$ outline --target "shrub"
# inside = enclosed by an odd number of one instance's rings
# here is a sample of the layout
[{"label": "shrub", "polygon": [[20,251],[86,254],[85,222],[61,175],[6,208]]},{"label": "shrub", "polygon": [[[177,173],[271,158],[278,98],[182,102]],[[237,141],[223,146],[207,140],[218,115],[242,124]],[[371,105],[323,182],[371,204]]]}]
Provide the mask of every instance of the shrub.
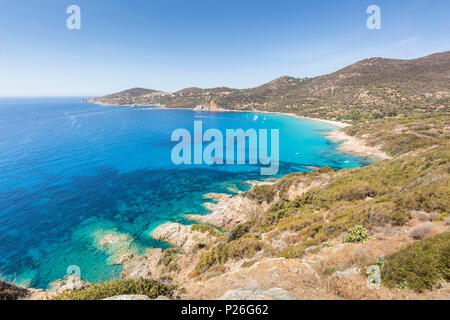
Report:
[{"label": "shrub", "polygon": [[389,287],[411,288],[417,292],[421,292],[432,289],[435,286],[439,285],[441,281],[450,281],[450,232],[446,232],[414,243],[384,258],[385,263],[381,273],[383,284]]},{"label": "shrub", "polygon": [[221,237],[222,235],[218,230],[213,227],[209,225],[199,224],[195,224],[191,225],[191,231],[196,231],[204,233],[208,233],[213,236],[217,237]]},{"label": "shrub", "polygon": [[53,298],[53,300],[99,300],[110,297],[120,295],[127,295],[132,294],[145,295],[152,299],[154,299],[162,295],[169,297],[173,297],[176,286],[163,285],[160,281],[149,279],[136,279],[126,280],[120,279],[122,280],[114,280],[103,283],[96,284],[92,284],[88,287],[83,289],[70,291],[66,291]]},{"label": "shrub", "polygon": [[176,262],[178,257],[177,256],[178,253],[176,249],[172,248],[170,248],[163,251],[163,254],[158,262],[158,265],[163,265],[164,267],[163,271],[167,272],[178,271],[179,267],[177,263]]},{"label": "shrub", "polygon": [[249,260],[251,261],[246,261],[240,266],[243,268],[248,268],[255,264],[258,261],[256,260]]},{"label": "shrub", "polygon": [[332,168],[330,166],[326,166],[324,167],[320,167],[317,171],[320,173],[327,173],[332,171]]},{"label": "shrub", "polygon": [[200,250],[208,247],[207,244],[203,243],[197,243],[195,248],[197,249],[195,250]]},{"label": "shrub", "polygon": [[371,186],[366,182],[365,182],[353,185],[343,186],[339,196],[340,201],[341,200],[353,201],[356,200],[363,200],[368,197],[373,196],[375,195],[375,191],[371,190]]},{"label": "shrub", "polygon": [[0,280],[0,300],[15,300],[26,297],[29,294],[27,289],[16,286]]},{"label": "shrub", "polygon": [[298,245],[289,247],[283,250],[280,254],[280,256],[289,259],[298,259],[302,258],[304,254],[306,249],[306,245],[302,244]]},{"label": "shrub", "polygon": [[403,281],[399,283],[397,287],[401,290],[409,290],[410,288],[410,286],[408,282],[407,281]]},{"label": "shrub", "polygon": [[356,225],[348,229],[347,233],[344,237],[343,242],[346,243],[353,243],[364,242],[371,238],[370,237],[367,230],[364,226],[360,225]]},{"label": "shrub", "polygon": [[264,202],[268,203],[272,202],[275,196],[275,192],[272,186],[270,185],[260,185],[252,188],[251,190],[244,193],[244,196],[251,200],[254,200],[261,204]]},{"label": "shrub", "polygon": [[227,239],[228,241],[232,241],[240,238],[246,234],[251,230],[253,224],[251,222],[248,222],[240,224],[239,225],[232,229],[230,233],[227,235]]},{"label": "shrub", "polygon": [[250,258],[254,256],[257,252],[263,249],[262,243],[257,240],[252,238],[241,238],[243,239],[236,240],[226,244],[222,243],[213,248],[208,252],[201,255],[197,264],[194,272],[194,276],[206,271],[211,267],[215,265],[223,264],[230,259],[234,259],[239,260],[245,258]]},{"label": "shrub", "polygon": [[170,248],[163,251],[163,254],[158,262],[158,266],[162,264],[167,267],[168,265],[176,260],[177,254],[177,250],[173,248]]}]

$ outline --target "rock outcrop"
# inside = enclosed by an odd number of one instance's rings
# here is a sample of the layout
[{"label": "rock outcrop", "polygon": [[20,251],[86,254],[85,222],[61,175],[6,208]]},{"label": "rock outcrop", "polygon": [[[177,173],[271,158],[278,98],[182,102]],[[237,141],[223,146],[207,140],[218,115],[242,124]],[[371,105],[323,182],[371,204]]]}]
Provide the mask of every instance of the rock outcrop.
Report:
[{"label": "rock outcrop", "polygon": [[126,279],[141,278],[154,278],[154,274],[157,273],[160,268],[159,266],[159,262],[163,254],[162,249],[158,248],[153,249],[148,249],[145,255],[141,256],[133,255],[125,257],[122,262],[123,266],[123,270],[121,273],[121,277]]},{"label": "rock outcrop", "polygon": [[281,288],[273,288],[265,290],[259,288],[255,289],[248,289],[242,288],[240,289],[230,290],[226,292],[223,296],[216,300],[296,300],[295,296],[289,292]]},{"label": "rock outcrop", "polygon": [[198,243],[207,244],[215,241],[215,237],[208,232],[204,232],[193,230],[191,226],[187,225],[183,225],[178,223],[167,223],[162,225],[155,229],[152,233],[152,237],[158,240],[165,241],[169,243],[173,246],[179,248],[186,253],[191,253],[196,247]]},{"label": "rock outcrop", "polygon": [[185,216],[189,219],[199,222],[212,225],[224,229],[231,229],[239,224],[243,223],[252,219],[260,212],[262,212],[267,209],[268,205],[266,204],[260,204],[253,200],[247,198],[241,194],[233,197],[225,194],[214,194],[214,199],[218,203],[206,203],[204,206],[212,212],[206,215],[200,215],[190,214]]},{"label": "rock outcrop", "polygon": [[[323,290],[320,279],[314,271],[306,264],[298,260],[279,258],[266,258],[247,268],[243,268],[240,264],[230,265],[230,271],[224,273],[218,276],[202,281],[191,281],[185,284],[186,294],[183,299],[210,299],[213,297],[230,298],[231,296],[235,298],[256,297],[256,295],[262,295],[267,294],[266,299],[270,298],[274,299],[283,297],[293,299],[337,299],[338,297]],[[290,295],[286,294],[286,290]]]},{"label": "rock outcrop", "polygon": [[90,284],[89,283],[82,280],[80,276],[76,274],[70,274],[72,275],[68,275],[65,279],[56,281],[50,284],[50,286],[54,292],[59,293],[61,293],[67,290],[78,290],[86,287]]}]

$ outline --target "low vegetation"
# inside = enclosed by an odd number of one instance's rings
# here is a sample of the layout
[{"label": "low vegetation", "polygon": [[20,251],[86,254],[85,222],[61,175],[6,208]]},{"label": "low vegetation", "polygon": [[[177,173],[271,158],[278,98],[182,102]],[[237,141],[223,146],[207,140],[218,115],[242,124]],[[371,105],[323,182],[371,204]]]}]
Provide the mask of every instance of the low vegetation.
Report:
[{"label": "low vegetation", "polygon": [[201,106],[208,108],[215,106],[225,109],[248,111],[271,111],[291,113],[315,118],[354,122],[365,120],[382,120],[415,113],[427,115],[445,111],[446,106],[450,105],[450,97],[448,91],[448,73],[450,62],[450,52],[444,52],[413,60],[399,60],[376,58],[363,60],[330,74],[311,78],[297,78],[284,76],[255,88],[237,89],[221,87],[208,89],[188,88],[172,93],[168,93],[136,88],[108,96],[87,100],[96,103],[127,105],[158,105],[185,108]]},{"label": "low vegetation", "polygon": [[250,258],[263,249],[263,244],[259,240],[252,238],[243,238],[241,239],[234,240],[228,243],[221,242],[218,245],[207,252],[201,255],[197,264],[194,273],[190,276],[195,277],[204,272],[210,268],[216,265],[220,265],[230,260],[239,260],[245,258]]},{"label": "low vegetation", "polygon": [[29,293],[27,289],[20,287],[14,285],[0,280],[0,300],[15,300],[27,297]]},{"label": "low vegetation", "polygon": [[[263,241],[258,240],[264,234],[272,238],[284,232],[290,235],[284,241],[286,245],[279,249],[268,248],[266,254],[288,258],[302,258],[306,252],[317,252],[321,248],[329,246],[330,241],[342,236],[343,242],[364,242],[370,240],[370,231],[389,226],[403,226],[410,220],[412,211],[426,212],[428,217],[435,216],[442,220],[447,217],[450,210],[450,188],[448,174],[450,170],[448,133],[445,128],[446,121],[440,121],[440,127],[431,119],[425,117],[421,120],[415,120],[409,129],[416,131],[422,128],[435,128],[439,134],[431,144],[423,144],[421,150],[414,144],[400,151],[391,149],[391,153],[414,151],[406,156],[396,156],[392,159],[384,160],[363,168],[347,169],[336,172],[327,167],[318,171],[288,175],[273,184],[255,187],[244,194],[247,198],[271,204],[270,208],[252,220],[238,225],[228,233],[227,244],[223,242],[203,253],[197,265],[194,275],[198,275],[214,266],[221,265],[232,259],[252,258],[256,253],[264,249]],[[318,179],[325,182],[321,187],[314,188],[291,200],[286,197],[287,190],[301,183],[307,184]],[[434,224],[429,222],[410,230],[410,234],[415,239],[422,239],[433,234]],[[412,279],[396,279],[394,285],[421,291]],[[386,124],[392,125],[389,120],[378,122],[380,132],[386,132]],[[401,264],[391,266],[389,258],[386,268],[402,270]]]},{"label": "low vegetation", "polygon": [[209,233],[209,234],[218,238],[224,237],[223,236],[218,230],[213,227],[209,225],[199,224],[195,224],[191,225],[191,231],[196,231],[204,233]]},{"label": "low vegetation", "polygon": [[356,225],[356,226],[349,228],[346,235],[344,236],[343,241],[345,243],[351,243],[364,242],[370,239],[369,233],[365,227],[361,225]]},{"label": "low vegetation", "polygon": [[398,156],[406,153],[433,146],[449,140],[449,135],[450,119],[448,113],[443,113],[436,112],[428,114],[422,114],[413,113],[407,116],[400,116],[372,121],[363,120],[357,121],[351,126],[343,129],[346,134],[359,138],[363,138],[369,145],[376,146],[381,146],[381,149],[392,156]]},{"label": "low vegetation", "polygon": [[369,230],[374,227],[387,224],[402,225],[409,220],[411,210],[420,210],[445,214],[449,212],[450,202],[448,195],[450,191],[448,173],[450,169],[449,162],[450,154],[447,143],[443,143],[440,147],[433,148],[420,154],[377,162],[367,167],[343,170],[338,173],[329,173],[331,178],[327,186],[313,189],[292,200],[283,199],[273,204],[269,210],[251,222],[246,223],[245,228],[239,226],[234,230],[239,230],[239,236],[243,236],[243,231],[260,233],[278,229],[299,232],[299,242],[304,243],[306,239],[315,239],[317,244],[336,236],[350,228],[356,225],[363,225]]},{"label": "low vegetation", "polygon": [[163,268],[164,273],[168,272],[177,271],[179,270],[179,267],[177,263],[178,255],[178,254],[177,250],[173,248],[169,248],[169,249],[164,250],[163,254],[159,261],[158,260],[158,265],[164,265],[164,270]]},{"label": "low vegetation", "polygon": [[156,280],[148,279],[134,279],[126,280],[120,279],[122,280],[114,280],[103,283],[96,284],[92,284],[88,287],[83,289],[70,291],[66,291],[54,297],[53,300],[101,300],[110,297],[120,295],[145,295],[152,299],[155,299],[159,296],[174,297],[174,293],[177,287],[169,285],[165,285]]},{"label": "low vegetation", "polygon": [[245,192],[243,195],[251,200],[254,200],[260,204],[264,203],[264,202],[268,203],[272,202],[276,193],[270,185],[260,185],[252,188],[251,192]]},{"label": "low vegetation", "polygon": [[396,287],[406,289],[411,289],[420,292],[426,291],[440,285],[442,281],[450,282],[450,233],[446,232],[414,243],[389,256],[385,257],[384,261],[384,265],[381,272],[383,284],[389,287]]}]

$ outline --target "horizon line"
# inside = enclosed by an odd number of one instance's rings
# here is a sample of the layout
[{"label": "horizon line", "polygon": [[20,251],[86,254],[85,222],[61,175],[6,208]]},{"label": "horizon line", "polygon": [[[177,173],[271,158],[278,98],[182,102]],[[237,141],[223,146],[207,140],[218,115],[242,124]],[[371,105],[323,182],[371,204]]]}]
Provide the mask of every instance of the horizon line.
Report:
[{"label": "horizon line", "polygon": [[230,86],[220,85],[212,87],[206,88],[199,87],[194,85],[187,87],[182,88],[175,91],[167,91],[140,86],[132,86],[128,88],[122,89],[117,89],[120,90],[115,92],[102,94],[75,95],[71,94],[65,95],[28,95],[22,96],[18,95],[10,96],[0,96],[0,98],[90,98],[101,97],[107,95],[118,93],[132,89],[138,88],[141,89],[153,90],[168,93],[175,93],[184,89],[193,88],[198,88],[204,90],[218,88],[222,87],[231,89],[244,90],[249,89],[256,88],[263,85],[280,78],[285,77],[289,77],[297,79],[308,79],[315,78],[332,74],[357,63],[367,60],[372,59],[381,59],[403,61],[411,61],[420,59],[428,57],[433,55],[440,54],[449,53],[450,50],[444,50],[435,52],[425,55],[414,58],[407,59],[393,58],[389,58],[377,56],[374,56],[358,60],[354,62],[336,70],[329,73],[311,76],[305,76],[301,77],[291,76],[285,74],[254,87],[250,87],[238,88]]}]

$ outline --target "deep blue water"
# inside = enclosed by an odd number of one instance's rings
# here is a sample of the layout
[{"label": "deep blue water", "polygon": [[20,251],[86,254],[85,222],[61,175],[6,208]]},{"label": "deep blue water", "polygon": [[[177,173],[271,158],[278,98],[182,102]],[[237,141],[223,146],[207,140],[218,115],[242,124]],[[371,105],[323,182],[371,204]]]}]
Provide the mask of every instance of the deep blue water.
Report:
[{"label": "deep blue water", "polygon": [[225,129],[271,128],[280,129],[280,176],[290,172],[307,170],[305,166],[330,166],[338,168],[356,167],[368,164],[368,160],[336,151],[336,144],[325,139],[323,133],[337,128],[327,123],[290,118],[285,116],[262,114],[236,113],[222,113],[218,114],[185,110],[145,110],[139,107],[111,107],[82,103],[79,98],[1,98],[0,103],[0,274],[7,280],[37,288],[47,288],[50,282],[65,277],[68,265],[80,266],[82,278],[88,281],[103,281],[119,275],[121,266],[111,264],[111,256],[114,252],[101,249],[97,243],[100,236],[110,232],[129,235],[131,250],[141,254],[149,247],[168,247],[149,236],[150,231],[164,222],[173,221],[188,223],[182,216],[187,213],[205,213],[203,194],[210,192],[236,193],[249,187],[242,181],[269,178],[261,175],[258,167],[247,165],[221,166],[174,166],[170,158],[172,147],[177,143],[169,141],[172,131],[178,128],[193,130],[194,120],[202,120],[204,129],[217,128],[225,133]]}]

